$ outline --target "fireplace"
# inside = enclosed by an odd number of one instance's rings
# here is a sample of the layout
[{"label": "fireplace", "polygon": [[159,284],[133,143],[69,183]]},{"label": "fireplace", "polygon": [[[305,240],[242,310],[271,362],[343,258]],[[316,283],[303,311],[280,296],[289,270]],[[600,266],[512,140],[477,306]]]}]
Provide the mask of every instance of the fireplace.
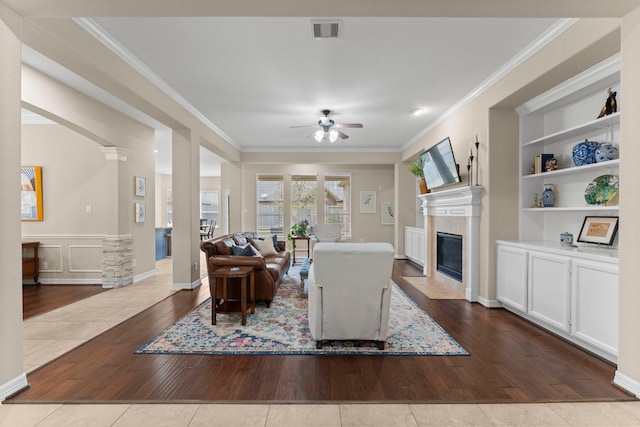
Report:
[{"label": "fireplace", "polygon": [[437,232],[436,253],[436,270],[458,281],[462,282],[463,265],[462,261],[463,257],[462,240],[462,235],[441,232]]}]

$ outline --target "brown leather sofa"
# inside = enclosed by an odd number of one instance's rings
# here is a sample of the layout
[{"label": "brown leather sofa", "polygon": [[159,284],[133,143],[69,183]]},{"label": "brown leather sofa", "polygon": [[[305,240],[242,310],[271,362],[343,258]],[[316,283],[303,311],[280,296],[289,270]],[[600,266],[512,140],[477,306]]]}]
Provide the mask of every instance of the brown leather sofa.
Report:
[{"label": "brown leather sofa", "polygon": [[[243,256],[233,255],[232,246],[245,246],[253,240],[260,239],[256,232],[241,232],[210,239],[200,242],[200,249],[207,255],[207,270],[211,289],[212,273],[219,268],[225,266],[253,266],[255,278],[255,295],[256,301],[265,301],[268,308],[273,299],[283,276],[288,272],[290,265],[290,252],[286,248],[286,242],[282,241],[277,242],[279,250],[277,254],[264,257],[258,256]],[[241,287],[228,285],[228,299],[239,299]],[[218,285],[216,299],[222,299],[222,290],[220,284]]]}]

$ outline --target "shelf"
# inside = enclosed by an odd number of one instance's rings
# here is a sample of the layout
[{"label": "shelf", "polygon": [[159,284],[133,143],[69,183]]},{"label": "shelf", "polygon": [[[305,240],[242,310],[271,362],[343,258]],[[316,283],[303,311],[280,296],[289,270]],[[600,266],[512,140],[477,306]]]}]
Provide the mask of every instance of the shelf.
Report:
[{"label": "shelf", "polygon": [[619,159],[617,159],[608,161],[581,166],[575,166],[567,168],[560,169],[553,171],[546,172],[535,174],[530,174],[522,176],[522,180],[538,179],[542,179],[548,177],[558,176],[583,172],[605,169],[613,167],[619,167]]},{"label": "shelf", "polygon": [[601,118],[558,132],[530,141],[522,144],[522,148],[545,144],[550,144],[583,135],[587,133],[621,123],[620,122],[620,111]]},{"label": "shelf", "polygon": [[588,206],[562,207],[540,208],[522,208],[522,212],[534,212],[538,213],[549,212],[568,212],[591,211],[618,211],[620,206],[616,205],[614,206]]}]

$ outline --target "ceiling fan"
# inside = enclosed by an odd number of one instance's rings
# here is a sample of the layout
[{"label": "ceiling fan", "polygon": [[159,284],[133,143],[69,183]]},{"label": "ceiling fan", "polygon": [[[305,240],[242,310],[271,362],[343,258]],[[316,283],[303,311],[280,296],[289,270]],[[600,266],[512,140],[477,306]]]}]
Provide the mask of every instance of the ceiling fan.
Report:
[{"label": "ceiling fan", "polygon": [[322,110],[323,117],[322,115],[316,125],[310,125],[290,126],[290,128],[311,127],[318,126],[319,128],[313,135],[317,142],[321,142],[322,140],[327,139],[332,143],[336,141],[338,137],[345,139],[349,138],[349,136],[338,129],[343,128],[361,128],[364,126],[360,123],[346,124],[336,123],[328,117],[331,111],[327,109]]}]

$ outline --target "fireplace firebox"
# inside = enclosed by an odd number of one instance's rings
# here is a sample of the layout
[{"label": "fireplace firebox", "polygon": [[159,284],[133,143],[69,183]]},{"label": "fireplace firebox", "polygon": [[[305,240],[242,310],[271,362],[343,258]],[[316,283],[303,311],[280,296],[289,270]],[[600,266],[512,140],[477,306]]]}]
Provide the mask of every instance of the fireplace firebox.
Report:
[{"label": "fireplace firebox", "polygon": [[436,270],[458,281],[462,282],[462,236],[460,235],[440,232],[437,232],[436,251]]}]

